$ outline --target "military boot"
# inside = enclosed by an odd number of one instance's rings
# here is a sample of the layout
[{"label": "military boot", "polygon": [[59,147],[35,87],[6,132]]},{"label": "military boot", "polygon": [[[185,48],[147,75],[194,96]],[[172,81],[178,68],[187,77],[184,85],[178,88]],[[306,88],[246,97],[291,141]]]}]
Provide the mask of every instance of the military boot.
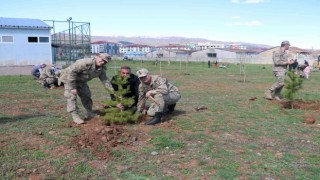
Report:
[{"label": "military boot", "polygon": [[82,120],[79,116],[77,112],[72,112],[71,114],[74,122],[78,124],[82,124],[85,123],[84,120]]},{"label": "military boot", "polygon": [[269,89],[265,92],[265,99],[272,100],[273,98],[272,93],[274,92]]},{"label": "military boot", "polygon": [[150,120],[145,123],[147,125],[153,125],[157,124],[161,122],[161,120],[163,113],[161,112],[156,112],[154,117]]},{"label": "military boot", "polygon": [[85,118],[86,120],[96,117],[100,116],[98,115],[91,110],[86,110]]},{"label": "military boot", "polygon": [[282,101],[283,98],[281,94],[280,93],[282,88],[280,89],[276,89],[274,95],[274,99],[278,101]]},{"label": "military boot", "polygon": [[50,86],[46,81],[43,85],[43,87],[49,89],[50,87]]},{"label": "military boot", "polygon": [[169,114],[173,112],[175,108],[176,104],[177,103],[170,105],[169,104],[167,113]]}]

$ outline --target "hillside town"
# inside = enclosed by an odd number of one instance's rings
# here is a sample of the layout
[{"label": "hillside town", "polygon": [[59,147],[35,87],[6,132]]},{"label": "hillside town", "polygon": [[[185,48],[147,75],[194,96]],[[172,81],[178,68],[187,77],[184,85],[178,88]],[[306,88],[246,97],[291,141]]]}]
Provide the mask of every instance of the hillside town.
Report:
[{"label": "hillside town", "polygon": [[[107,53],[112,56],[112,59],[125,60],[174,61],[214,62],[227,63],[272,64],[272,53],[276,47],[255,45],[249,45],[245,43],[214,42],[210,41],[177,43],[168,41],[154,45],[143,43],[126,41],[120,39],[116,42],[112,42],[107,40],[99,40],[90,34],[90,23],[72,21],[72,18],[65,21],[45,21],[38,19],[14,18],[6,18],[0,17],[0,45],[1,49],[0,58],[0,66],[3,74],[7,74],[17,67],[20,73],[24,67],[28,66],[30,67],[36,64],[55,64],[59,62],[63,62],[70,63],[78,59],[86,57],[90,57],[100,53]],[[302,49],[293,45],[288,50],[289,58],[296,59],[300,64],[306,60],[312,65],[320,55],[320,50]],[[65,26],[66,30],[60,31],[56,30],[57,23],[61,23]]]},{"label": "hillside town", "polygon": [[0,174],[0,180],[18,179],[29,180],[50,179],[93,180],[97,179],[118,180],[210,180],[256,179],[267,180],[320,180],[320,38],[318,34],[320,27],[315,21],[320,1],[272,1],[266,0],[190,1],[102,1],[98,0],[84,1],[13,1],[2,1],[0,8]]}]

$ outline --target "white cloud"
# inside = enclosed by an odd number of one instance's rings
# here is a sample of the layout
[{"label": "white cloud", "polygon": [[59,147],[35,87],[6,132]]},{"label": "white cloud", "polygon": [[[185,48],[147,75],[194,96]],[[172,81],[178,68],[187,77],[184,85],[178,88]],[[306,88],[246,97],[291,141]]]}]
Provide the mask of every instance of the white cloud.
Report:
[{"label": "white cloud", "polygon": [[251,4],[255,4],[262,3],[266,0],[231,0],[231,3],[238,3]]},{"label": "white cloud", "polygon": [[263,0],[246,0],[242,3],[252,4],[252,3],[256,4],[258,3],[262,3],[265,1]]},{"label": "white cloud", "polygon": [[241,22],[228,23],[227,26],[259,26],[263,24],[259,21],[255,20],[256,21]]},{"label": "white cloud", "polygon": [[234,16],[230,17],[233,19],[240,19],[240,16]]}]

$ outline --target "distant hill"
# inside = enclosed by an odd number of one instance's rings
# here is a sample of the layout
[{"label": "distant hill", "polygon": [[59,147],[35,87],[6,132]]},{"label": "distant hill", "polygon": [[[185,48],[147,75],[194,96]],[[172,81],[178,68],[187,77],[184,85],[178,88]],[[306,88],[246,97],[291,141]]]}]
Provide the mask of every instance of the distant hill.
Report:
[{"label": "distant hill", "polygon": [[100,41],[104,40],[105,41],[119,43],[117,42],[122,41],[131,42],[137,44],[141,44],[153,46],[158,46],[172,44],[182,44],[180,45],[194,44],[200,42],[222,43],[226,44],[229,43],[235,43],[247,45],[250,47],[265,48],[269,48],[272,46],[261,44],[256,44],[241,42],[226,42],[220,41],[210,40],[203,38],[195,38],[179,37],[175,36],[161,37],[155,37],[139,36],[135,37],[119,36],[92,36],[91,38],[91,42]]}]

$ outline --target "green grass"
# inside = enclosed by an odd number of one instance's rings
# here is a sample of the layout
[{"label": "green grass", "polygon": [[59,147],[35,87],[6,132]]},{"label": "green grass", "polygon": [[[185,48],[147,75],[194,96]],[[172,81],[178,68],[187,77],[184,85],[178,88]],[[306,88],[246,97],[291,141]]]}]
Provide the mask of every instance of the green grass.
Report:
[{"label": "green grass", "polygon": [[[115,74],[114,66],[128,65],[132,67],[132,71],[136,72],[140,67],[147,68],[152,74],[162,74],[180,89],[182,97],[176,107],[176,113],[169,118],[174,122],[169,127],[166,122],[161,125],[146,127],[143,123],[127,125],[128,131],[139,133],[138,144],[131,147],[116,147],[111,152],[113,159],[109,161],[100,160],[94,156],[92,149],[88,148],[79,151],[72,142],[72,138],[82,132],[80,128],[67,126],[71,122],[71,118],[66,111],[66,101],[63,96],[63,89],[51,90],[44,89],[30,76],[0,76],[0,83],[0,179],[26,179],[34,177],[42,179],[191,179],[317,179],[320,175],[320,158],[319,109],[283,109],[279,103],[270,102],[263,99],[263,92],[275,82],[271,66],[255,65],[246,65],[246,82],[242,82],[244,77],[239,75],[239,65],[231,64],[228,69],[208,69],[206,63],[187,63],[172,62],[169,67],[166,62],[162,62],[161,70],[150,62],[111,61],[107,73],[110,78]],[[319,87],[320,73],[312,73],[310,79],[304,81],[302,90],[297,93],[297,98],[309,101],[320,100]],[[101,108],[103,101],[110,98],[97,78],[89,82],[95,109]],[[302,123],[307,114],[315,116],[317,120],[315,124],[309,125]],[[104,151],[104,146],[99,146],[97,151]],[[205,106],[205,110],[195,110],[201,106]],[[257,97],[256,101],[249,101],[253,97]],[[151,155],[153,151],[157,151],[158,155]],[[79,110],[83,110],[82,104]]]}]

